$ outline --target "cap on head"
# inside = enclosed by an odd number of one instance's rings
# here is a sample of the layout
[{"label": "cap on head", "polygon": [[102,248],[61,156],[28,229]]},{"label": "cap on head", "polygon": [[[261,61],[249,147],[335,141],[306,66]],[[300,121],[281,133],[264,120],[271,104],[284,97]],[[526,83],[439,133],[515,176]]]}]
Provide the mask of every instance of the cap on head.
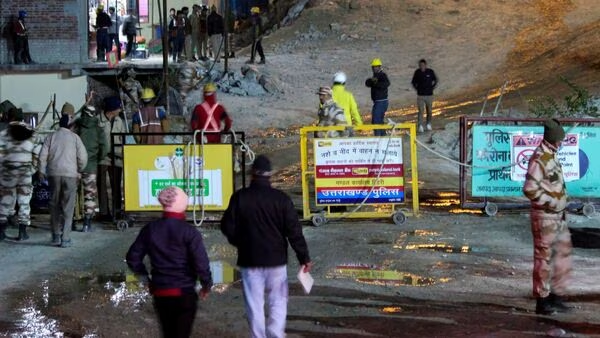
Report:
[{"label": "cap on head", "polygon": [[85,105],[83,109],[83,113],[91,117],[94,117],[96,115],[96,111],[95,107],[94,107],[90,105]]},{"label": "cap on head", "polygon": [[214,12],[218,11],[217,10],[216,4],[215,6],[214,3],[211,7],[211,11]]},{"label": "cap on head", "polygon": [[333,93],[331,88],[326,86],[321,86],[323,87],[320,87],[317,93],[319,95],[327,95],[332,96]]},{"label": "cap on head", "polygon": [[334,75],[333,82],[336,83],[345,84],[347,80],[347,77],[345,73],[343,72],[339,72]]},{"label": "cap on head", "polygon": [[17,120],[15,121],[9,122],[9,126],[17,126],[21,127],[30,131],[33,131],[33,127],[28,123],[25,122],[21,120]]},{"label": "cap on head", "polygon": [[217,89],[215,84],[211,82],[210,82],[206,84],[203,89],[204,93],[212,93],[216,92]]},{"label": "cap on head", "polygon": [[24,119],[24,115],[22,109],[20,108],[10,108],[8,111],[8,121],[21,121]]},{"label": "cap on head", "polygon": [[27,11],[23,10],[21,10],[18,12],[19,18],[23,18],[27,17]]},{"label": "cap on head", "polygon": [[272,166],[271,162],[267,156],[263,155],[258,155],[254,160],[253,164],[252,165],[252,169],[253,175],[258,176],[272,176]]},{"label": "cap on head", "polygon": [[74,106],[68,102],[65,102],[61,110],[61,114],[73,115],[75,112]]},{"label": "cap on head", "polygon": [[544,140],[552,144],[555,144],[562,141],[565,137],[565,133],[559,121],[555,119],[547,119],[544,123]]},{"label": "cap on head", "polygon": [[252,15],[253,14],[260,14],[260,8],[256,6],[252,7],[250,11]]},{"label": "cap on head", "polygon": [[175,186],[170,186],[160,191],[158,195],[158,202],[163,206],[163,211],[167,212],[178,213],[183,213],[186,211],[188,203],[188,197],[186,193],[180,188]]},{"label": "cap on head", "polygon": [[123,109],[121,107],[121,102],[120,98],[116,96],[111,96],[113,97],[108,97],[104,99],[104,111],[106,112],[110,112]]},{"label": "cap on head", "polygon": [[154,90],[151,88],[143,88],[142,92],[141,99],[144,100],[148,101],[156,97]]},{"label": "cap on head", "polygon": [[378,67],[382,66],[382,62],[380,58],[376,58],[372,60],[371,65],[373,67]]}]

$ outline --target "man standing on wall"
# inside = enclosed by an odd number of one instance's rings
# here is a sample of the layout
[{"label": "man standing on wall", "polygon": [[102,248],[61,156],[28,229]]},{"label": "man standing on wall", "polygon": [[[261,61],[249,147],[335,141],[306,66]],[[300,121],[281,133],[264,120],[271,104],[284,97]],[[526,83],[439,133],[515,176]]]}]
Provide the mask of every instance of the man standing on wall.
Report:
[{"label": "man standing on wall", "polygon": [[132,9],[128,10],[129,15],[127,15],[123,21],[123,25],[122,32],[127,38],[126,54],[125,55],[126,58],[131,58],[131,54],[134,46],[137,33],[137,18],[134,13]]},{"label": "man standing on wall", "polygon": [[15,43],[14,54],[14,64],[29,64],[33,63],[30,54],[29,50],[28,37],[28,30],[25,23],[25,19],[27,16],[27,12],[24,10],[20,10],[18,14],[18,19],[14,22],[13,29],[14,39]]},{"label": "man standing on wall", "polygon": [[[288,295],[287,265],[288,257],[288,244],[292,247],[304,272],[310,272],[312,265],[307,244],[302,232],[297,213],[290,197],[283,192],[271,187],[270,178],[273,172],[270,160],[265,155],[258,155],[252,165],[252,181],[249,187],[240,189],[232,195],[229,205],[221,221],[221,231],[227,238],[228,242],[237,248],[237,265],[241,268],[243,293],[251,337],[285,337]],[[268,321],[265,320],[265,295],[267,299]]]},{"label": "man standing on wall", "polygon": [[[388,98],[388,87],[390,86],[390,82],[387,76],[382,69],[382,61],[378,58],[372,59],[371,67],[374,75],[366,80],[365,85],[371,89],[371,98],[373,102],[372,113],[372,124],[384,124],[384,117],[389,105]],[[384,136],[386,131],[380,129],[374,131],[375,136]]]},{"label": "man standing on wall", "polygon": [[433,91],[438,84],[438,80],[435,73],[432,69],[428,68],[426,60],[422,59],[419,62],[419,68],[414,73],[412,81],[412,85],[417,91],[418,98],[417,96],[418,115],[417,119],[418,131],[420,133],[424,132],[422,120],[424,110],[426,113],[426,130],[431,131],[432,129],[431,123],[432,115]]},{"label": "man standing on wall", "polygon": [[570,309],[562,301],[571,271],[571,253],[572,247],[571,238],[566,219],[567,196],[562,167],[557,157],[560,145],[566,134],[557,120],[552,119],[544,121],[544,135],[541,143],[530,157],[525,181],[523,189],[524,193],[531,202],[530,218],[534,244],[533,294],[536,299],[536,314],[550,315],[556,312],[564,312]]},{"label": "man standing on wall", "polygon": [[97,56],[97,61],[100,62],[106,61],[106,54],[109,50],[109,42],[108,29],[112,26],[112,22],[110,17],[104,10],[104,5],[99,3],[97,10],[96,24],[93,26],[96,30]]},{"label": "man standing on wall", "polygon": [[112,51],[113,47],[113,41],[116,46],[118,60],[121,60],[121,47],[119,37],[119,29],[122,23],[122,17],[116,13],[115,7],[109,7],[109,12],[111,19],[111,26],[109,30],[108,38],[109,36],[108,52]]}]

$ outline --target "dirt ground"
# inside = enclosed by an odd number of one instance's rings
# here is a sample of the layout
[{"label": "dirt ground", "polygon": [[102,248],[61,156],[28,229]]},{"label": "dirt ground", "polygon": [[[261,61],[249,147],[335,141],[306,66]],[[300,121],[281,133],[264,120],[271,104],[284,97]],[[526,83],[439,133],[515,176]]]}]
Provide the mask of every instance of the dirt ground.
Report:
[{"label": "dirt ground", "polygon": [[[261,68],[284,83],[285,94],[256,98],[221,95],[221,100],[234,115],[235,124],[249,133],[249,143],[255,151],[270,154],[278,171],[273,184],[289,193],[300,207],[298,128],[315,120],[317,98],[313,93],[319,86],[328,84],[335,71],[344,70],[349,74],[348,88],[355,93],[364,117],[368,120],[369,96],[363,85],[372,57],[382,57],[391,80],[392,116],[406,122],[414,120],[414,95],[409,82],[419,58],[426,57],[441,79],[433,132],[418,136],[425,143],[437,131],[463,114],[479,114],[483,96],[509,80],[514,84],[504,99],[503,110],[526,110],[529,97],[542,94],[563,95],[557,75],[563,75],[597,92],[600,8],[594,0],[529,1],[397,0],[359,1],[361,9],[349,11],[340,7],[340,1],[316,1],[292,26],[281,29],[265,39],[268,65]],[[458,205],[458,167],[419,148],[420,217],[409,217],[405,224],[395,225],[388,220],[334,221],[318,228],[306,223],[304,230],[315,265],[313,273],[315,285],[310,295],[304,295],[295,278],[298,266],[291,254],[289,268],[290,288],[287,332],[289,337],[530,337],[540,336],[600,337],[600,290],[598,286],[600,255],[598,249],[574,248],[573,278],[567,299],[576,308],[570,313],[550,317],[536,316],[531,291],[532,246],[527,211],[501,210],[496,217],[486,217],[478,210],[461,210]],[[121,233],[109,225],[96,224],[100,229],[93,233],[74,233],[74,247],[64,250],[49,246],[50,236],[47,215],[35,215],[30,240],[22,243],[8,241],[0,242],[0,337],[156,337],[160,333],[149,296],[130,279],[123,257],[142,224]],[[229,246],[214,223],[201,228],[213,267],[214,279],[221,282],[199,309],[193,333],[199,337],[246,337],[247,333],[239,276],[234,267],[236,250]],[[568,224],[573,228],[599,228],[598,217],[588,218],[571,213]],[[244,57],[233,60],[232,67],[241,67]],[[334,32],[328,24],[340,23]]]}]

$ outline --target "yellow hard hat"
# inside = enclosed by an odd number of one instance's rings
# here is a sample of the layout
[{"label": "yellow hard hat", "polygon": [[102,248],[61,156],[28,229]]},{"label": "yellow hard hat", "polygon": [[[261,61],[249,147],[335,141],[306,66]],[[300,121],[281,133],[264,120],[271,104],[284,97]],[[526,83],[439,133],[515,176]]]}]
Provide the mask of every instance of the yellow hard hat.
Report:
[{"label": "yellow hard hat", "polygon": [[382,62],[380,58],[376,58],[372,60],[371,65],[372,67],[381,66],[382,66]]},{"label": "yellow hard hat", "polygon": [[253,14],[259,14],[260,12],[260,8],[255,6],[256,7],[252,7],[250,11]]},{"label": "yellow hard hat", "polygon": [[155,97],[155,93],[153,89],[151,88],[145,88],[142,90],[142,94],[141,96],[142,100],[150,100],[154,98]]},{"label": "yellow hard hat", "polygon": [[216,92],[217,89],[215,84],[211,82],[210,82],[206,84],[203,89],[205,93],[206,92]]}]

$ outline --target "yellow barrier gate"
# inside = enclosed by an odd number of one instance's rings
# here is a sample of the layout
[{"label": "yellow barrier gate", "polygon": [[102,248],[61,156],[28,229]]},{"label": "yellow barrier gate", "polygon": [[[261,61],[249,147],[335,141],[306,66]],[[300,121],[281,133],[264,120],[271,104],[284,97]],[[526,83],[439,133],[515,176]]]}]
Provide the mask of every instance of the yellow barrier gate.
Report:
[{"label": "yellow barrier gate", "polygon": [[[362,135],[351,137],[319,138],[310,136],[318,132],[343,131],[347,128],[342,126],[330,127],[303,127],[300,131],[300,139],[303,215],[303,220],[311,220],[315,226],[320,226],[329,219],[358,218],[380,218],[391,217],[395,224],[403,224],[406,220],[406,216],[418,216],[419,212],[416,135],[415,123],[403,123],[394,125],[367,125],[354,127],[352,131]],[[412,211],[397,207],[405,202],[406,195],[403,135],[409,137],[410,168]],[[360,133],[374,130],[389,130],[390,136],[368,136]],[[316,212],[311,212],[311,184],[314,185],[315,208],[324,208]],[[376,211],[359,211],[365,206],[375,207]],[[354,207],[349,212],[347,207]],[[309,157],[309,152],[312,156],[312,162]]]}]

